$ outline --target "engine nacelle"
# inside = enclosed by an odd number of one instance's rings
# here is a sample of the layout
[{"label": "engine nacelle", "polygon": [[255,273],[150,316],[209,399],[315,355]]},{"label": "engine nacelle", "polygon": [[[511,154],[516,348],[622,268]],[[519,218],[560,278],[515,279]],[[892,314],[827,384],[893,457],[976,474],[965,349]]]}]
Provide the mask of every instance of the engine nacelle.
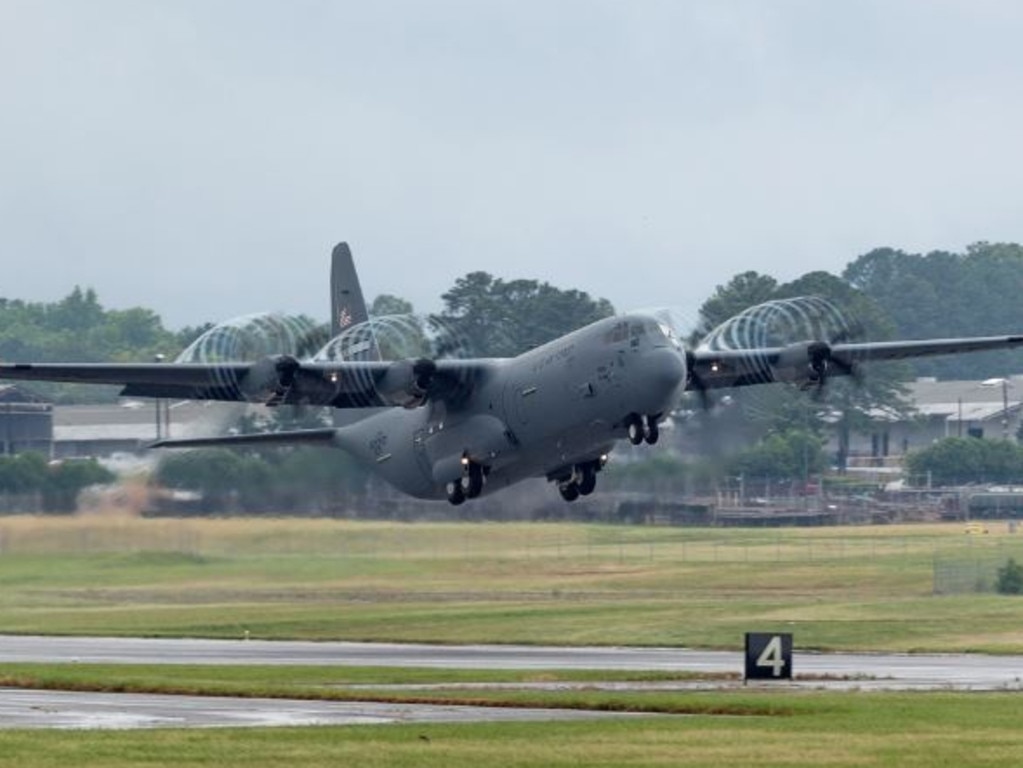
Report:
[{"label": "engine nacelle", "polygon": [[240,390],[250,402],[261,402],[268,405],[276,405],[286,401],[291,389],[295,382],[296,375],[301,365],[297,359],[290,355],[273,355],[262,358],[255,362],[237,385]]},{"label": "engine nacelle", "polygon": [[404,360],[393,363],[376,385],[377,394],[388,404],[412,409],[424,405],[427,399],[432,378],[436,371],[436,364],[431,360],[423,358],[418,360]]},{"label": "engine nacelle", "polygon": [[795,343],[784,348],[770,368],[775,381],[794,384],[802,388],[814,387],[821,382],[827,373],[830,356],[830,348],[828,344],[818,341]]}]

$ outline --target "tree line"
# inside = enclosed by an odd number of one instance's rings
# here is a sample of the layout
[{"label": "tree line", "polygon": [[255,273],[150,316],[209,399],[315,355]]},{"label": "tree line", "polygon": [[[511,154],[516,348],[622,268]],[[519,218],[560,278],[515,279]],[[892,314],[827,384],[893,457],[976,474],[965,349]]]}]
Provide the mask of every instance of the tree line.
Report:
[{"label": "tree line", "polygon": [[[758,302],[814,294],[830,299],[854,320],[847,333],[851,340],[982,335],[1023,330],[1018,296],[1023,295],[1023,247],[1015,244],[980,242],[959,253],[944,251],[916,254],[890,248],[877,248],[852,260],[839,275],[815,270],[784,284],[768,274],[748,270],[721,284],[699,309],[699,322],[693,342],[728,318]],[[872,407],[904,412],[907,405],[900,382],[915,374],[976,379],[1010,374],[1020,368],[1013,353],[1002,352],[917,361],[911,364],[872,366],[862,381],[833,380],[821,402],[786,387],[745,390],[732,395],[736,403],[717,418],[716,430],[724,431],[730,418],[748,444],[717,463],[723,471],[765,475],[804,475],[830,463],[821,448],[827,430],[836,429],[841,445],[851,432],[864,427]],[[50,304],[0,298],[0,358],[8,360],[65,361],[146,361],[162,354],[170,360],[212,324],[205,322],[175,331],[165,328],[158,314],[146,308],[106,309],[93,289],[75,287],[67,297]],[[481,356],[511,356],[615,312],[608,300],[534,280],[500,278],[478,270],[458,279],[442,296],[443,308],[435,317],[459,339],[459,352]],[[216,497],[228,477],[254,502],[265,496],[268,470],[281,474],[289,459],[262,457],[263,466],[219,456],[209,464],[221,468],[204,482]],[[56,402],[95,402],[116,398],[116,388],[24,384]],[[413,314],[414,308],[405,299],[385,294],[376,298],[370,310],[374,315]],[[696,429],[701,418],[699,404],[691,403]],[[168,483],[182,483],[169,468]],[[314,483],[298,478],[295,487]]]},{"label": "tree line", "polygon": [[40,453],[26,452],[13,456],[0,456],[0,494],[17,498],[38,497],[40,510],[46,512],[69,512],[75,510],[78,493],[88,486],[113,482],[115,476],[94,459],[49,462]]},{"label": "tree line", "polygon": [[[1023,245],[979,242],[959,253],[944,251],[915,254],[887,247],[875,249],[852,260],[839,275],[813,270],[785,284],[770,275],[748,270],[720,285],[700,307],[696,338],[743,309],[766,300],[811,294],[831,298],[856,321],[858,335],[874,338],[914,338],[1007,333],[1022,329],[1019,296],[1023,294]],[[147,361],[159,353],[171,359],[212,324],[207,319],[177,330],[166,329],[159,315],[148,308],[108,309],[101,304],[95,289],[75,286],[65,298],[49,303],[0,298],[0,359],[12,361]],[[442,296],[443,310],[436,316],[463,335],[474,355],[505,356],[517,354],[597,319],[615,314],[611,302],[574,289],[562,289],[537,280],[499,278],[481,270],[460,277]],[[985,379],[1019,367],[1010,351],[913,362],[912,372],[921,375]],[[401,297],[378,295],[370,310],[375,314],[413,313],[413,306]]]}]

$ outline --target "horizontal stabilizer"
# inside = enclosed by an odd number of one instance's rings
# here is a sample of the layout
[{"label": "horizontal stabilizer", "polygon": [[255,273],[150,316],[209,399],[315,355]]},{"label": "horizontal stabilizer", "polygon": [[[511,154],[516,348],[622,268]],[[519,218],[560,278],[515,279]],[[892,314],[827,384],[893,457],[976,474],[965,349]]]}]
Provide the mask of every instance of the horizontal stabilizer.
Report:
[{"label": "horizontal stabilizer", "polygon": [[253,445],[320,443],[332,442],[338,430],[332,428],[313,429],[244,434],[215,437],[172,439],[159,440],[149,444],[147,448],[188,448],[221,446],[230,447]]}]

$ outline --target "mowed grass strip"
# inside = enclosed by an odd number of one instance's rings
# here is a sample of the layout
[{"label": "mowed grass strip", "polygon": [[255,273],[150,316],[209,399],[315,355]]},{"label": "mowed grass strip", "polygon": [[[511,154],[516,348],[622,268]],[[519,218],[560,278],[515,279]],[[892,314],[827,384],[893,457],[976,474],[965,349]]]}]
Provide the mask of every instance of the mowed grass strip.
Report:
[{"label": "mowed grass strip", "polygon": [[357,700],[373,694],[371,686],[451,686],[454,691],[463,684],[540,684],[614,682],[724,681],[738,679],[739,674],[713,674],[679,671],[559,670],[472,670],[390,667],[244,665],[177,665],[0,663],[0,687],[107,692],[160,693],[194,695]]},{"label": "mowed grass strip", "polygon": [[1023,536],[1010,535],[1007,525],[989,524],[989,536],[967,536],[961,524],[783,530],[705,529],[546,524],[396,523],[320,520],[110,520],[100,517],[48,519],[21,517],[0,519],[0,632],[74,634],[329,639],[457,643],[614,644],[738,648],[747,629],[795,632],[799,648],[855,650],[1023,652],[1019,599],[988,594],[934,595],[935,558],[981,554],[991,562],[1017,552],[1023,560]]},{"label": "mowed grass strip", "polygon": [[530,723],[131,731],[0,731],[0,766],[128,766],[151,765],[203,766],[398,766],[555,766],[710,766],[733,765],[784,766],[1018,766],[1023,749],[1023,730],[1018,728],[1017,694],[838,694],[816,693],[706,694],[707,702],[721,699],[736,704],[749,701],[762,712],[777,711],[780,715],[631,718],[569,723]]}]

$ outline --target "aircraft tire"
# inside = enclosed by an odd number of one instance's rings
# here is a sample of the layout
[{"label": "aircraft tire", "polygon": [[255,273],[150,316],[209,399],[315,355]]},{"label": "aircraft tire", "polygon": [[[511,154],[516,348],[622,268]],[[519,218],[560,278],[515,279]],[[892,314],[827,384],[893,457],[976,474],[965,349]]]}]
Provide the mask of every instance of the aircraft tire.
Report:
[{"label": "aircraft tire", "polygon": [[596,486],[596,469],[594,465],[590,464],[586,464],[581,467],[581,477],[578,483],[579,494],[585,496],[590,495],[594,490]]},{"label": "aircraft tire", "polygon": [[646,433],[645,438],[646,444],[653,445],[657,443],[659,439],[659,429],[656,423],[651,423],[648,427]]},{"label": "aircraft tire", "polygon": [[568,502],[576,501],[580,494],[580,487],[574,482],[570,482],[563,485],[559,486],[559,491],[563,499]]},{"label": "aircraft tire", "polygon": [[457,506],[462,504],[466,498],[461,481],[457,481],[448,484],[447,489],[448,500],[452,505]]},{"label": "aircraft tire", "polygon": [[474,462],[470,462],[464,475],[461,480],[461,487],[465,497],[470,499],[478,497],[482,493],[484,479],[483,466]]},{"label": "aircraft tire", "polygon": [[634,445],[640,445],[645,439],[645,432],[642,420],[640,416],[633,413],[628,416],[626,421],[628,437],[629,441]]}]

